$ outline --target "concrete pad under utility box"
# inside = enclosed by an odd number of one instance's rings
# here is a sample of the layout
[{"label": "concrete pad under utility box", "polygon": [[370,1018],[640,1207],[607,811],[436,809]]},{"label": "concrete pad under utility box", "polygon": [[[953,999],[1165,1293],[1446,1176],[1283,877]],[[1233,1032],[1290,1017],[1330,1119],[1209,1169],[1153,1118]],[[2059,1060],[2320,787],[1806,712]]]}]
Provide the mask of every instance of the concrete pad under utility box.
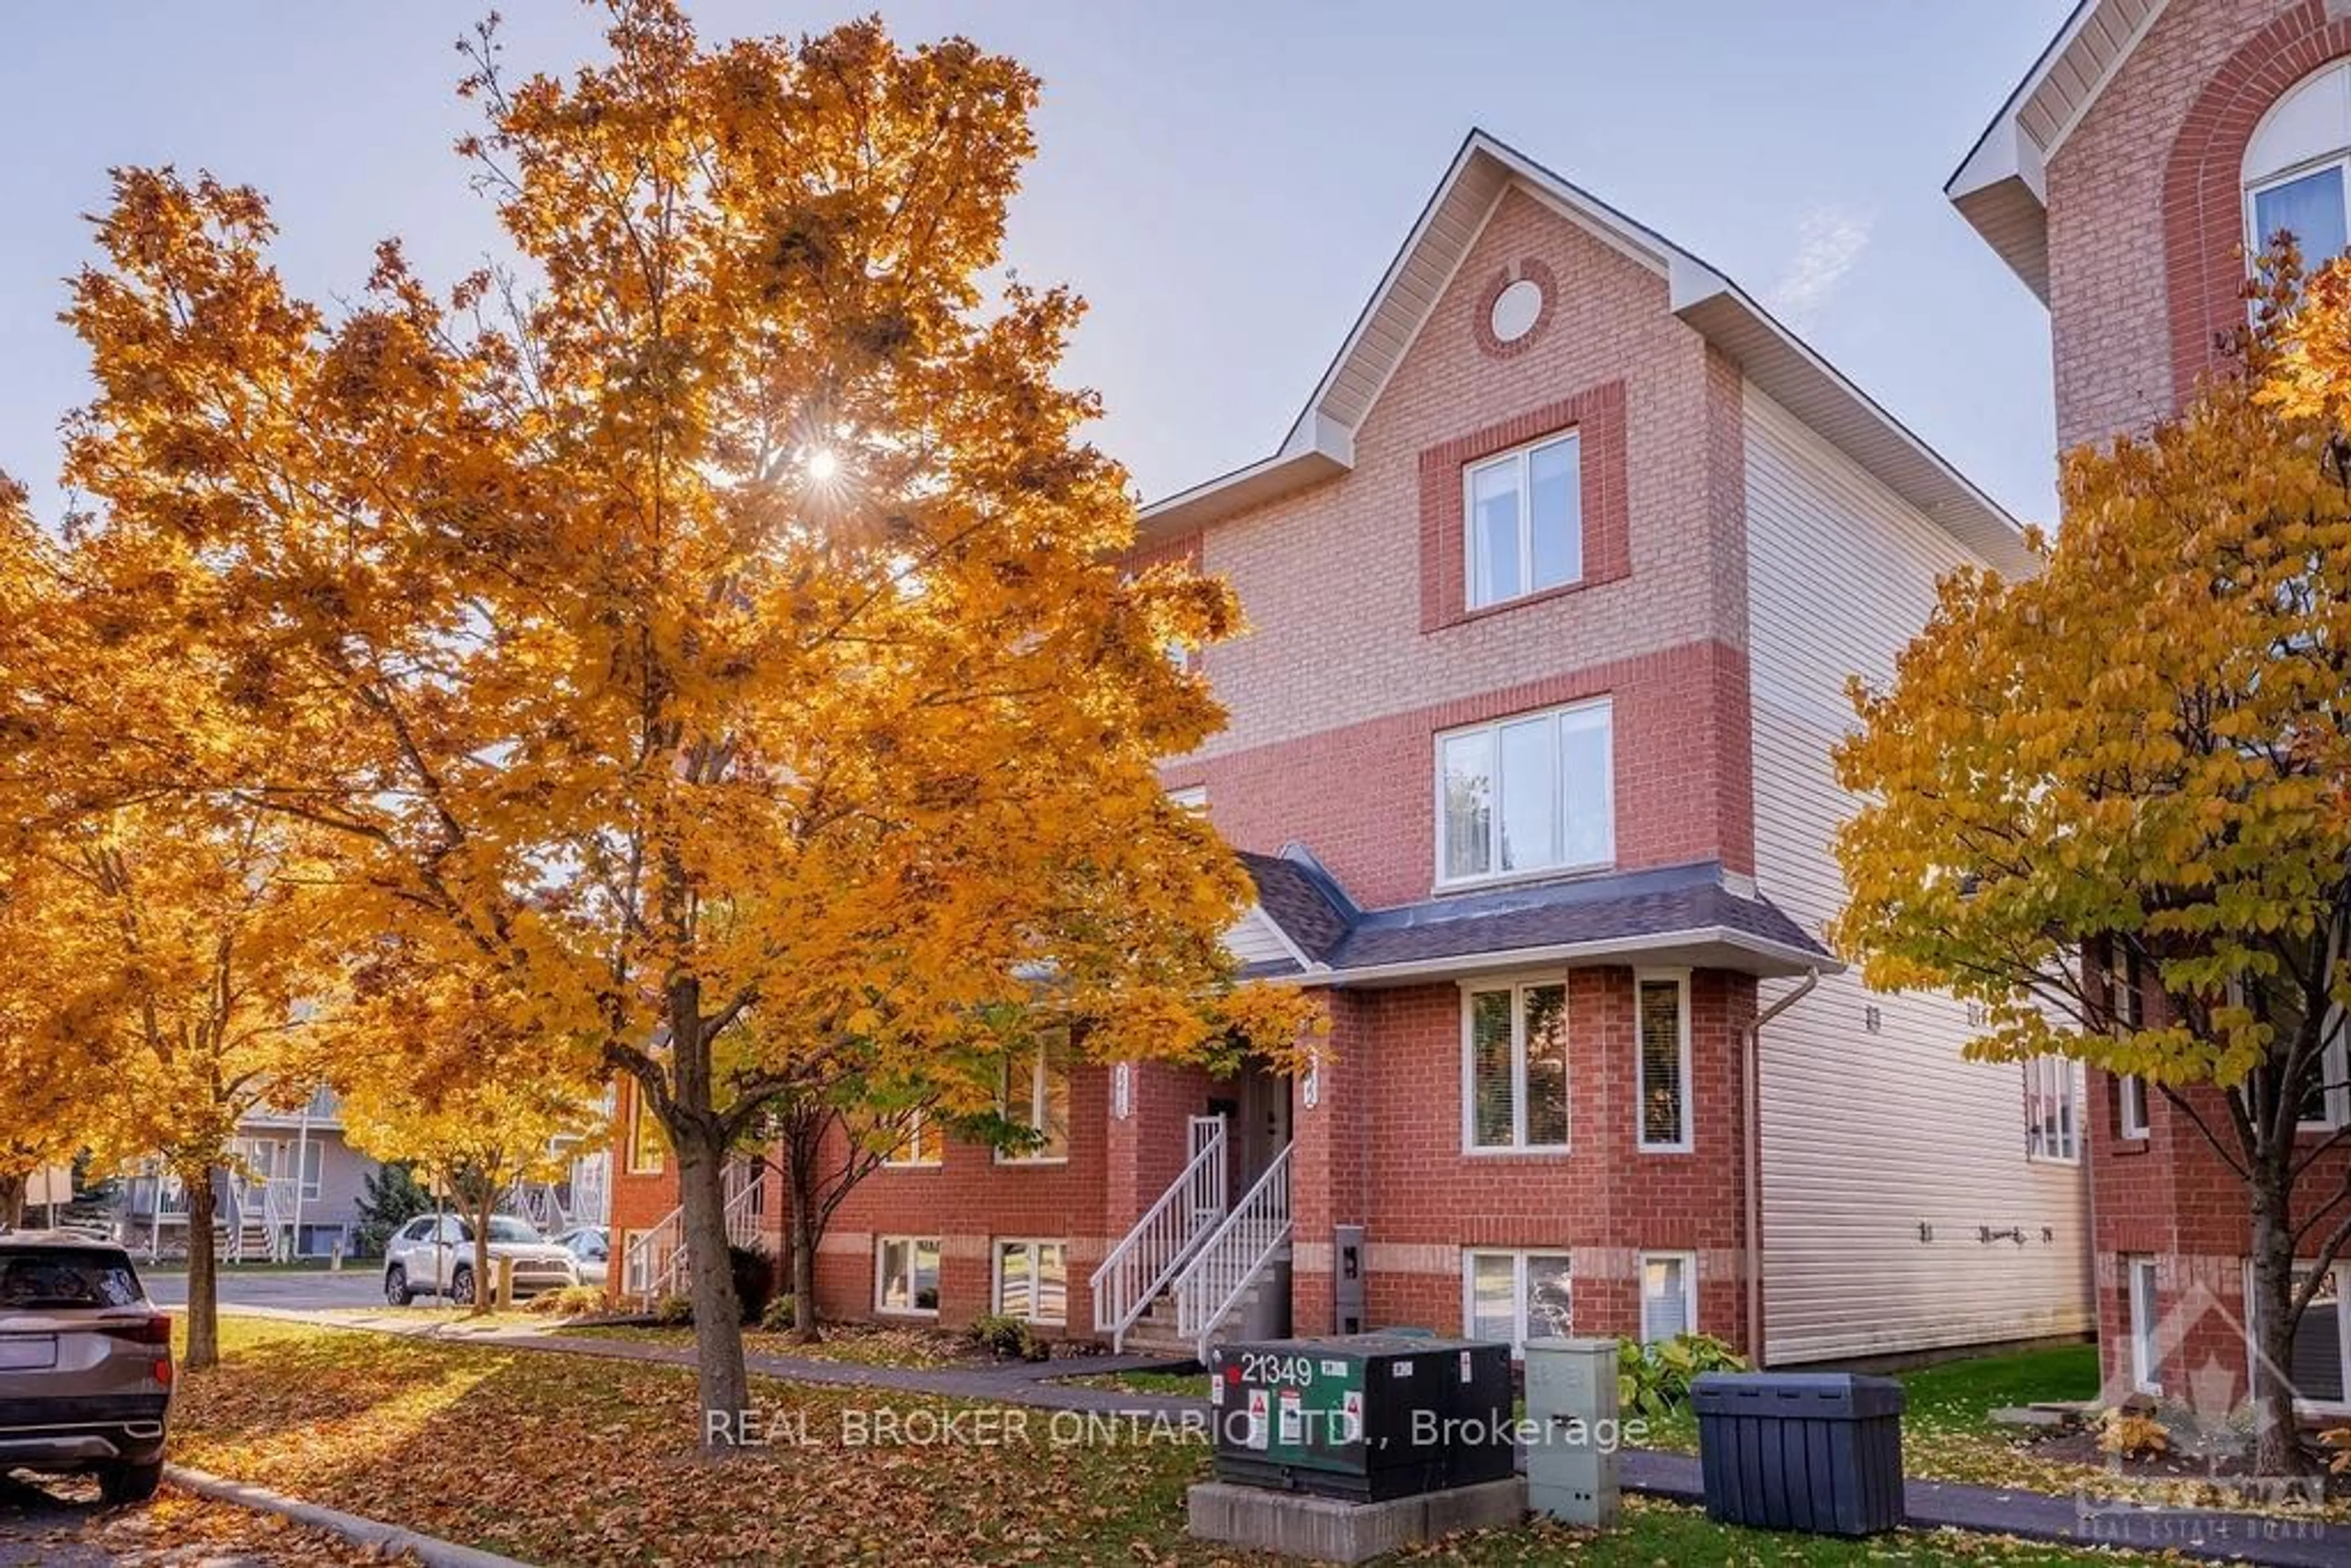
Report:
[{"label": "concrete pad under utility box", "polygon": [[1187,1494],[1189,1534],[1197,1539],[1305,1559],[1353,1563],[1459,1531],[1516,1526],[1527,1517],[1527,1482],[1513,1478],[1373,1502],[1362,1502],[1219,1482],[1195,1484]]}]

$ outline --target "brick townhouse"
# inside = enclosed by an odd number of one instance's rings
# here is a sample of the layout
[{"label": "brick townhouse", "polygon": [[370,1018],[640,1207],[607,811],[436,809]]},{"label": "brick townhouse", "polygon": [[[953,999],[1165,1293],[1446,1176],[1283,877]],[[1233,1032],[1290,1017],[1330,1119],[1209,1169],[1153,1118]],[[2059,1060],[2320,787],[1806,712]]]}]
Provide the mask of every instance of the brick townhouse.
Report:
[{"label": "brick townhouse", "polygon": [[[1830,772],[1849,672],[1881,677],[1928,614],[1936,575],[1967,561],[2025,568],[2013,521],[1876,404],[1706,264],[1512,150],[1479,133],[1463,145],[1312,397],[1273,455],[1147,507],[1137,559],[1181,556],[1235,584],[1252,630],[1203,656],[1230,725],[1163,775],[1244,853],[1259,898],[1228,939],[1252,974],[1318,992],[1332,1018],[1329,1051],[1299,1078],[1046,1060],[1009,1067],[1010,1108],[1051,1133],[1032,1159],[921,1139],[842,1204],[819,1254],[824,1311],[961,1321],[996,1308],[1075,1335],[1196,1344],[1212,1334],[1413,1323],[1512,1340],[1559,1330],[1649,1337],[1696,1328],[1793,1364],[2083,1333],[2092,1320],[2076,1075],[1963,1062],[1964,1009],[1939,995],[1871,996],[1823,950],[1820,930],[1842,895],[1827,841],[1845,806]],[[615,1222],[651,1239],[674,1199],[644,1141],[623,1135]],[[742,1211],[781,1207],[747,1185]]]},{"label": "brick townhouse", "polygon": [[[2139,430],[2182,405],[2246,314],[2240,289],[2259,239],[2290,229],[2314,259],[2346,248],[2346,167],[2351,167],[2351,5],[2335,0],[2090,0],[2076,8],[1948,184],[1949,198],[2049,310],[2061,447]],[[2107,1387],[2186,1398],[2217,1371],[2240,1398],[2246,1389],[2249,1224],[2242,1187],[2186,1114],[2135,1080],[2092,1074],[2088,1124],[2099,1325]],[[2344,1409],[2351,1322],[2341,1309],[2351,1265],[2337,1264],[2300,1325],[2289,1376],[2314,1411]],[[2351,1092],[2335,1086],[2309,1104],[2303,1134],[2316,1162],[2299,1187],[2306,1202],[2343,1189],[2351,1174],[2351,1146],[2325,1146],[2351,1119]],[[2160,1005],[2134,973],[2121,1007]],[[2333,1085],[2349,1077],[2339,1031],[2327,1058]],[[2218,1095],[2196,1093],[2189,1100],[2225,1124]]]}]

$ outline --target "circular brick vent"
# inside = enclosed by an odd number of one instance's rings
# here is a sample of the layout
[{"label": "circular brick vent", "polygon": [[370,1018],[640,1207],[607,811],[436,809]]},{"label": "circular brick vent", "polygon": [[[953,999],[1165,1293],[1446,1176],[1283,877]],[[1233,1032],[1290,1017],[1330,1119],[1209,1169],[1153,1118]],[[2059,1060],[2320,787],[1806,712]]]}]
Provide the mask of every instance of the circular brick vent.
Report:
[{"label": "circular brick vent", "polygon": [[1530,257],[1495,275],[1483,293],[1480,308],[1472,325],[1479,348],[1490,357],[1509,358],[1530,347],[1548,323],[1553,309],[1554,279],[1549,268],[1539,261]]}]

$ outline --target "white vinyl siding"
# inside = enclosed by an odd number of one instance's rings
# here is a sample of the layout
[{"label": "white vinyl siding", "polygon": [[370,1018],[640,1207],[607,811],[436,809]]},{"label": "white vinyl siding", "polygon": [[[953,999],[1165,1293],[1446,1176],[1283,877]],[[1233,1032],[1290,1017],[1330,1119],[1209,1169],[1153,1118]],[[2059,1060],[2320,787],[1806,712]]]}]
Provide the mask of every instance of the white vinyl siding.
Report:
[{"label": "white vinyl siding", "polygon": [[[1833,976],[1761,1033],[1767,1351],[1780,1364],[2080,1333],[2093,1328],[2083,1166],[2028,1162],[2020,1131],[2018,1068],[1962,1059],[1970,1031],[1963,1004],[1936,992],[1870,993],[1851,970]],[[1818,931],[1845,896],[1829,845],[1851,802],[1834,782],[1829,751],[1855,722],[1843,688],[1851,673],[1882,683],[1933,608],[1935,577],[1969,559],[1957,543],[1750,386],[1745,388],[1749,597],[1759,887],[1805,929]],[[2022,1228],[2025,1246],[1980,1241],[1985,1225]],[[1759,1005],[1770,1007],[1793,982],[1761,985]]]}]

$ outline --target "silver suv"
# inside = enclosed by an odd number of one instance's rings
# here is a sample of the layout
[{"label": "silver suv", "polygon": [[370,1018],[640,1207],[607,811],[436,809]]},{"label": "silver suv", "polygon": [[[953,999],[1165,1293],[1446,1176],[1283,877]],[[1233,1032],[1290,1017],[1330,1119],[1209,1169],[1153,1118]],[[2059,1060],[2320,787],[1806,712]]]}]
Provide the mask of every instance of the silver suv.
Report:
[{"label": "silver suv", "polygon": [[170,1319],[149,1301],[126,1251],[118,1246],[67,1232],[0,1232],[0,1472],[13,1468],[60,1473],[95,1471],[107,1502],[141,1501],[154,1493],[160,1477],[173,1379]]},{"label": "silver suv", "polygon": [[[445,1295],[457,1304],[473,1304],[480,1287],[475,1277],[473,1228],[469,1222],[454,1216],[421,1216],[395,1231],[387,1246],[384,1290],[387,1301],[403,1307],[418,1295]],[[495,1267],[502,1260],[514,1275],[514,1295],[519,1299],[580,1282],[572,1254],[563,1247],[547,1240],[526,1219],[496,1214],[489,1221],[488,1251]]]}]

